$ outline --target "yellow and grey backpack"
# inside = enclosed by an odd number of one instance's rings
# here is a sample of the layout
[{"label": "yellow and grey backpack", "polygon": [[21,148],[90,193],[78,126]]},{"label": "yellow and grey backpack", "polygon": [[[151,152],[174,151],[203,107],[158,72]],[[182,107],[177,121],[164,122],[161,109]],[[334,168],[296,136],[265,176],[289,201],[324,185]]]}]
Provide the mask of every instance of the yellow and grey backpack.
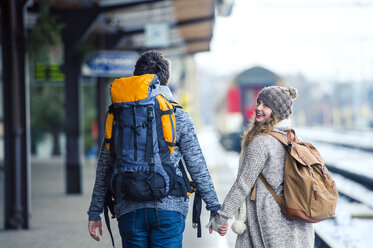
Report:
[{"label": "yellow and grey backpack", "polygon": [[106,121],[105,132],[107,147],[113,157],[113,171],[109,183],[110,190],[116,195],[117,201],[123,199],[134,201],[149,201],[160,200],[168,195],[181,196],[187,196],[187,189],[184,178],[176,175],[176,170],[170,159],[176,143],[175,103],[171,103],[164,98],[159,89],[160,84],[156,75],[151,74],[117,79],[112,83],[110,91],[112,103],[109,109]]},{"label": "yellow and grey backpack", "polygon": [[188,177],[181,159],[179,163],[179,168],[183,176],[177,176],[175,167],[169,159],[176,145],[176,129],[175,112],[177,108],[182,108],[176,103],[167,101],[161,93],[159,80],[155,74],[145,74],[145,75],[116,79],[111,86],[110,93],[112,102],[107,113],[105,128],[105,137],[106,147],[110,152],[113,162],[106,179],[107,190],[104,209],[106,223],[114,246],[114,241],[111,233],[108,211],[109,209],[112,215],[115,219],[114,205],[122,199],[141,202],[148,201],[158,201],[169,195],[186,197],[195,192],[193,207],[193,224],[198,228],[197,237],[201,236],[200,216],[201,212],[201,197]]}]

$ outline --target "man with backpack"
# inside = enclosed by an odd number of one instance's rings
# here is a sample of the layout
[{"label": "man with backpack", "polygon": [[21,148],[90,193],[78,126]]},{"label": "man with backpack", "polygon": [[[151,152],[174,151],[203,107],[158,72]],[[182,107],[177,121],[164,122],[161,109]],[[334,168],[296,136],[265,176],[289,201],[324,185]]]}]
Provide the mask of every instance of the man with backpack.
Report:
[{"label": "man with backpack", "polygon": [[169,78],[169,62],[162,54],[156,51],[149,51],[142,54],[136,64],[133,77],[115,80],[111,87],[111,95],[113,103],[109,109],[105,130],[105,139],[101,147],[97,165],[96,177],[91,202],[88,213],[90,234],[95,240],[100,241],[97,231],[102,235],[102,224],[100,216],[104,208],[104,201],[112,199],[110,194],[115,195],[115,204],[114,209],[117,219],[123,247],[182,247],[182,239],[185,226],[185,219],[188,212],[190,185],[186,177],[185,166],[193,182],[194,190],[198,192],[213,217],[220,208],[218,200],[207,166],[197,139],[195,127],[190,115],[177,104],[170,90],[167,86]]}]

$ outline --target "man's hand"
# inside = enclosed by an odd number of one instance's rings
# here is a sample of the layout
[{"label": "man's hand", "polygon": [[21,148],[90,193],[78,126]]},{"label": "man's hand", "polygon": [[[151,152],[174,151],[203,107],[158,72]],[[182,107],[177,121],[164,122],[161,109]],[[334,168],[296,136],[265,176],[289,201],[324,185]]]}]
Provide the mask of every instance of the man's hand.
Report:
[{"label": "man's hand", "polygon": [[[211,224],[209,228],[209,232],[211,235],[213,231],[212,226]],[[214,218],[216,217],[214,216],[210,216],[210,221]]]},{"label": "man's hand", "polygon": [[100,221],[89,221],[88,227],[91,237],[97,241],[100,241],[100,237],[97,234],[97,228],[99,229],[99,233],[101,237],[103,234],[102,226],[102,222]]}]

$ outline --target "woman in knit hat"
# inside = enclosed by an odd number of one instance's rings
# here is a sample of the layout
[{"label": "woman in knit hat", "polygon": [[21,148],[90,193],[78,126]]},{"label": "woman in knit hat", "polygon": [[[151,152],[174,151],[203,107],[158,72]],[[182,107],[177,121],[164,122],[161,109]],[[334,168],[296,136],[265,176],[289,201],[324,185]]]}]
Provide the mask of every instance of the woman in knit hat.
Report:
[{"label": "woman in knit hat", "polygon": [[[261,172],[278,195],[283,194],[283,180],[286,148],[275,138],[268,133],[274,131],[284,134],[290,129],[293,100],[297,97],[297,89],[278,86],[264,87],[258,95],[254,119],[251,127],[244,135],[242,141],[242,149],[240,159],[240,165],[236,179],[216,217],[207,225],[224,236],[227,230],[224,225],[231,218],[236,214],[236,220],[232,226],[232,230],[238,234],[235,247],[272,247],[276,248],[287,247],[296,247],[309,248],[314,247],[314,232],[311,224],[288,219],[281,212],[280,208],[261,180],[257,180]],[[255,183],[256,185],[256,201],[250,199]]]}]

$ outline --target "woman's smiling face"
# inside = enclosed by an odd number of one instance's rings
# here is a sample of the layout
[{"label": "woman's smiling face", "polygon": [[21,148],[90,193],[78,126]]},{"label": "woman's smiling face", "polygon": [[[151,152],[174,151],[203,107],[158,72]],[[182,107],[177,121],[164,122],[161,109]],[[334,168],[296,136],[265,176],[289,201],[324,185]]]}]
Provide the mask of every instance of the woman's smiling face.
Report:
[{"label": "woman's smiling face", "polygon": [[259,123],[263,123],[267,121],[270,117],[272,112],[272,109],[267,106],[263,100],[259,99],[257,102],[257,103],[255,111],[256,114],[255,121]]}]

